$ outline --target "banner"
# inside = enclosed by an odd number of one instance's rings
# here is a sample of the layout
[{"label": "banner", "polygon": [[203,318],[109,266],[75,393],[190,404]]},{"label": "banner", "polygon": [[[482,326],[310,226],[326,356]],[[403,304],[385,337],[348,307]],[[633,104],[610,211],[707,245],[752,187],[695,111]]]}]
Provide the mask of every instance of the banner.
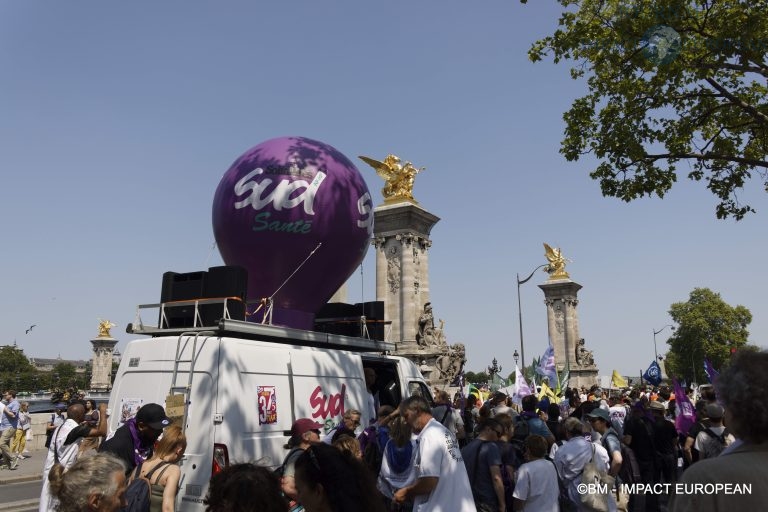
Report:
[{"label": "banner", "polygon": [[675,406],[676,410],[675,417],[675,425],[678,433],[687,434],[689,430],[696,422],[695,409],[688,397],[683,387],[673,377],[673,381],[675,400]]},{"label": "banner", "polygon": [[559,385],[560,391],[564,393],[564,392],[569,386],[570,370],[569,365],[569,361],[567,361],[566,366],[561,377]]},{"label": "banner", "polygon": [[524,397],[532,394],[531,389],[525,380],[525,379],[516,364],[515,371],[515,379],[514,392],[512,398],[514,404],[521,405],[523,396]]},{"label": "banner", "polygon": [[661,369],[656,360],[654,360],[643,375],[642,378],[654,386],[658,386],[661,382]]},{"label": "banner", "polygon": [[617,388],[623,388],[628,387],[626,380],[619,374],[617,370],[613,370],[611,382],[612,387]]},{"label": "banner", "polygon": [[540,375],[548,378],[550,386],[557,386],[558,382],[555,361],[555,356],[553,346],[549,345],[540,359],[539,364],[535,371]]},{"label": "banner", "polygon": [[716,371],[712,365],[711,361],[707,357],[704,360],[704,369],[710,384],[714,384],[715,381],[719,375],[719,372]]}]

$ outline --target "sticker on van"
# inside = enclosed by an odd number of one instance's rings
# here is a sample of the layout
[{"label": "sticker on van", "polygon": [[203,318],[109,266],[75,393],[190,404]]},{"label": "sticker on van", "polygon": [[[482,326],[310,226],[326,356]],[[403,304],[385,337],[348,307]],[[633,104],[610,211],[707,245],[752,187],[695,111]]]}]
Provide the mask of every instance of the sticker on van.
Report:
[{"label": "sticker on van", "polygon": [[257,386],[259,421],[259,425],[268,424],[273,424],[277,422],[277,411],[275,386]]}]

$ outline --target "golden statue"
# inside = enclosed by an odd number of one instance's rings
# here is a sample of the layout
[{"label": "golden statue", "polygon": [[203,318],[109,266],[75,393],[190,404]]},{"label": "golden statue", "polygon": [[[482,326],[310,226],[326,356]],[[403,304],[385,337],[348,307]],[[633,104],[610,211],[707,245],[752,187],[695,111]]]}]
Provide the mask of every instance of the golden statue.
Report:
[{"label": "golden statue", "polygon": [[569,274],[565,271],[566,259],[562,255],[560,248],[554,249],[546,243],[544,243],[545,255],[549,263],[544,268],[545,271],[550,274],[549,280],[568,279],[570,278]]},{"label": "golden statue", "polygon": [[112,323],[108,320],[103,320],[99,319],[98,333],[98,337],[102,338],[106,337],[107,338],[111,338],[110,329],[116,326],[116,324]]},{"label": "golden statue", "polygon": [[386,203],[391,203],[407,201],[417,204],[412,194],[415,176],[426,168],[415,168],[411,162],[407,162],[403,165],[400,164],[401,159],[395,155],[390,154],[385,157],[383,162],[364,156],[359,156],[359,158],[374,168],[379,176],[384,179],[386,183],[382,190],[382,194]]}]

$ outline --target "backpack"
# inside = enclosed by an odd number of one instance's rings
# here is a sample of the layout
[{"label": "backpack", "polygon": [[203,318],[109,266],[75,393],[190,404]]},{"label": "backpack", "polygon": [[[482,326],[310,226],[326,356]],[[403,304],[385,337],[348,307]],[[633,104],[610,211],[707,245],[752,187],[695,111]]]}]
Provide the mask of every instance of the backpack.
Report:
[{"label": "backpack", "polygon": [[522,442],[530,435],[530,429],[527,417],[520,415],[515,420],[514,424],[514,428],[513,439]]},{"label": "backpack", "polygon": [[[633,450],[619,439],[617,435],[613,433],[608,435],[615,435],[620,445],[620,450],[622,459],[622,463],[619,471],[618,476],[622,483],[628,484],[639,483],[641,482],[641,476],[639,464]],[[602,443],[607,452],[609,447],[603,438]]]},{"label": "backpack", "polygon": [[124,495],[125,496],[126,506],[121,509],[121,512],[149,512],[151,503],[151,488],[150,479],[156,470],[169,464],[171,464],[163,460],[144,476],[140,476],[141,468],[143,464],[139,464],[135,469],[131,476]]},{"label": "backpack", "polygon": [[727,427],[726,427],[721,435],[718,435],[708,427],[702,431],[710,437],[716,439],[718,443],[712,445],[712,451],[710,456],[708,452],[709,457],[719,456],[722,451],[728,446],[727,439],[730,433]]}]

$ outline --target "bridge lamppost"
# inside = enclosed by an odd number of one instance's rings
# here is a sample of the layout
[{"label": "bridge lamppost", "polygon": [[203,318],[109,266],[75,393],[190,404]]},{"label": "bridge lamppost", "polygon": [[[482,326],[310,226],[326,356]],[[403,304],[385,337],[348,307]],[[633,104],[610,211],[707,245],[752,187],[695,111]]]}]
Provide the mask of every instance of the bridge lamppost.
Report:
[{"label": "bridge lamppost", "polygon": [[664,329],[669,328],[674,332],[675,328],[673,325],[669,324],[666,325],[657,330],[654,329],[653,332],[654,345],[655,359],[658,364],[659,358],[659,357],[657,349],[656,339],[656,335],[662,332]]},{"label": "bridge lamppost", "polygon": [[543,268],[547,266],[547,264],[542,264],[537,267],[524,279],[520,281],[519,274],[516,274],[517,280],[517,292],[518,304],[519,324],[520,342],[521,358],[522,360],[523,374],[525,370],[524,342],[523,337],[522,315],[521,310],[520,286],[528,281],[532,278],[536,271]]}]

